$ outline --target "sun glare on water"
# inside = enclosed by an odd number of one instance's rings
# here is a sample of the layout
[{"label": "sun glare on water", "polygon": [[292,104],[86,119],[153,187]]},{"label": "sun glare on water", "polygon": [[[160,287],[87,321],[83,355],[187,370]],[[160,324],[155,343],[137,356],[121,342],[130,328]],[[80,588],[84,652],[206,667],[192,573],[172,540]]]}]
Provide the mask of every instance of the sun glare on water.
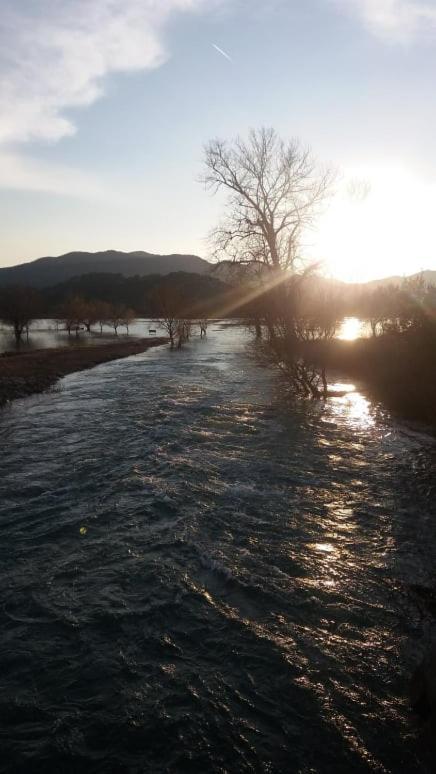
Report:
[{"label": "sun glare on water", "polygon": [[337,338],[344,340],[351,341],[355,340],[362,335],[362,322],[358,318],[352,317],[344,320],[338,333]]}]

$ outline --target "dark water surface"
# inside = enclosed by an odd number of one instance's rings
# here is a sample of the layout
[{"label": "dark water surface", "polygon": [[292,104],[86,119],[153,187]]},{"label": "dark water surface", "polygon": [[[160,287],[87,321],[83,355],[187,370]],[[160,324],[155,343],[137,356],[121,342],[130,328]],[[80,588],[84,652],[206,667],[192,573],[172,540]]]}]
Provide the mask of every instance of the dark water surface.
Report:
[{"label": "dark water surface", "polygon": [[432,587],[436,565],[434,447],[429,437],[408,431],[357,394],[320,406],[286,407],[272,375],[246,353],[247,336],[238,328],[214,326],[206,341],[195,340],[183,353],[162,348],[65,378],[60,392],[19,401],[0,413],[0,583],[0,772],[430,772],[421,749],[418,725],[407,707],[407,679],[434,631],[434,622],[415,587]]}]

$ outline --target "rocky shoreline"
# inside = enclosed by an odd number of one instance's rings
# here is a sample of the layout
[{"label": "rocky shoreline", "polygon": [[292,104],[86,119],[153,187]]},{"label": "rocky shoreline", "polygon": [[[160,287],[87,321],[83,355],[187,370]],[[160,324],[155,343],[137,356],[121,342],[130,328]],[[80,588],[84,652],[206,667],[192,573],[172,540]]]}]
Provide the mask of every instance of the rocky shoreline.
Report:
[{"label": "rocky shoreline", "polygon": [[0,408],[13,400],[42,392],[53,387],[59,379],[70,373],[92,368],[99,364],[141,353],[152,347],[166,343],[167,339],[163,338],[132,339],[88,346],[67,347],[55,349],[41,349],[23,352],[8,352],[0,354]]}]

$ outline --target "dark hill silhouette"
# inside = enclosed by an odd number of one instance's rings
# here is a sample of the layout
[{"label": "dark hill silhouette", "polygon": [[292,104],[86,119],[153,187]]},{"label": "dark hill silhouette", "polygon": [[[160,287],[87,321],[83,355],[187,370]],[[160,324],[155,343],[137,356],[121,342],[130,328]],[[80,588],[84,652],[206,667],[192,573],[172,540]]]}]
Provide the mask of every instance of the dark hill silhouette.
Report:
[{"label": "dark hill silhouette", "polygon": [[126,277],[120,274],[100,273],[86,274],[40,290],[41,304],[45,315],[56,316],[56,311],[66,300],[77,296],[89,301],[102,301],[115,305],[124,305],[132,309],[139,315],[151,316],[159,314],[155,294],[160,290],[170,288],[176,291],[185,304],[187,311],[193,312],[195,316],[205,315],[222,307],[230,289],[228,285],[206,274],[174,272],[164,276],[155,274],[144,276]]},{"label": "dark hill silhouette", "polygon": [[49,287],[81,275],[93,273],[106,273],[121,274],[126,277],[135,276],[144,276],[152,274],[166,275],[178,271],[200,274],[206,274],[209,270],[210,264],[199,256],[178,254],[164,255],[159,255],[138,251],[128,253],[114,250],[99,252],[72,252],[56,257],[43,257],[27,263],[0,269],[0,287],[6,287],[16,285],[38,288]]}]

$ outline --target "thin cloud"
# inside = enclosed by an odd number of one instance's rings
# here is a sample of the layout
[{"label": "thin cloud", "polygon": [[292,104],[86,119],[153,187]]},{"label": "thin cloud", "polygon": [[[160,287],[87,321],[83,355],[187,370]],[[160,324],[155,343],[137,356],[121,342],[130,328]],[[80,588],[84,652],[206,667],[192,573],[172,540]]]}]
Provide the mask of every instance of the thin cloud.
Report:
[{"label": "thin cloud", "polygon": [[224,51],[224,50],[214,43],[212,43],[213,48],[220,54],[230,62],[234,62],[233,61],[229,54]]},{"label": "thin cloud", "polygon": [[53,141],[75,133],[75,123],[67,111],[92,104],[104,93],[105,77],[114,72],[130,72],[157,68],[168,57],[161,38],[162,29],[172,12],[193,10],[204,4],[207,0],[141,0],[84,0],[34,0],[32,4],[19,4],[14,0],[3,0],[0,22],[0,143],[11,143],[35,140]]},{"label": "thin cloud", "polygon": [[76,124],[71,111],[89,106],[104,95],[107,77],[112,73],[125,73],[150,70],[159,67],[168,57],[162,38],[163,29],[170,16],[178,12],[196,11],[219,0],[80,0],[34,0],[30,3],[19,3],[15,0],[1,0],[0,31],[0,187],[48,192],[95,198],[105,195],[103,187],[87,173],[31,157],[28,153],[19,153],[18,148],[24,144],[38,142],[55,142],[76,132]]},{"label": "thin cloud", "polygon": [[396,42],[411,42],[420,34],[436,33],[436,7],[434,1],[424,0],[334,0],[335,4],[358,16],[373,33],[386,39]]},{"label": "thin cloud", "polygon": [[90,174],[68,166],[40,160],[23,153],[17,153],[6,150],[0,152],[0,187],[6,190],[24,190],[92,200],[122,201],[120,196]]}]

